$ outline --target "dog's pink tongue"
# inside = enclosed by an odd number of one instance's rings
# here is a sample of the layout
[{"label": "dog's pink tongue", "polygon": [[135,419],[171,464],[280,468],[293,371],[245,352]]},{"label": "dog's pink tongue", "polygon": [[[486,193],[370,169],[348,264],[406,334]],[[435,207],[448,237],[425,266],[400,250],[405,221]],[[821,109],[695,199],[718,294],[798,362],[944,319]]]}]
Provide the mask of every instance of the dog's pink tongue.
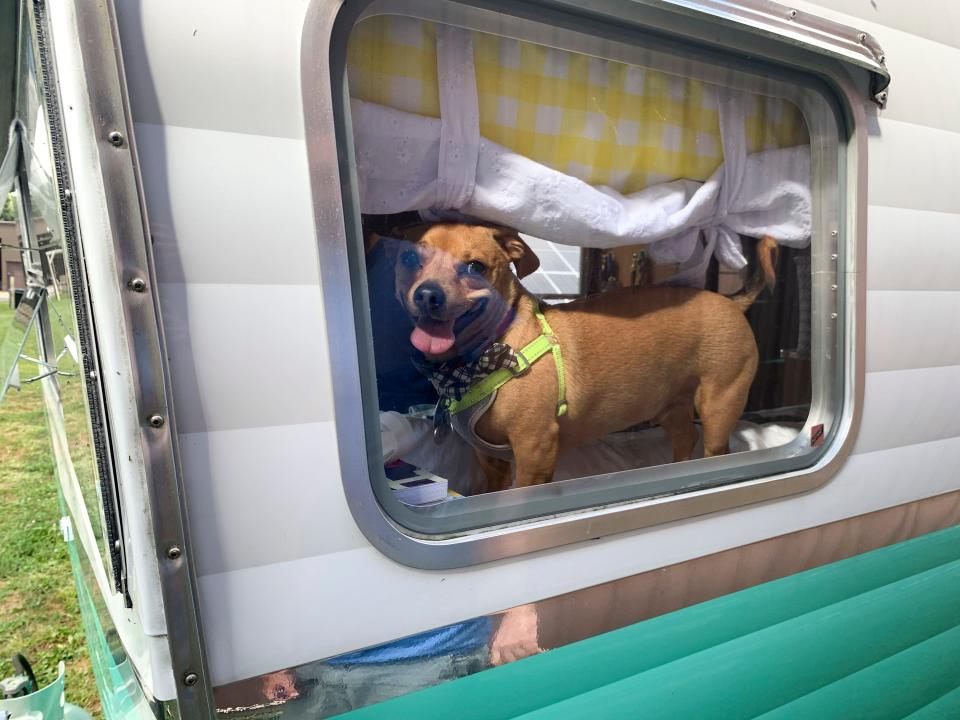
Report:
[{"label": "dog's pink tongue", "polygon": [[426,322],[416,325],[410,336],[410,341],[419,351],[429,355],[441,355],[450,350],[455,340],[453,330],[454,321],[445,322]]}]

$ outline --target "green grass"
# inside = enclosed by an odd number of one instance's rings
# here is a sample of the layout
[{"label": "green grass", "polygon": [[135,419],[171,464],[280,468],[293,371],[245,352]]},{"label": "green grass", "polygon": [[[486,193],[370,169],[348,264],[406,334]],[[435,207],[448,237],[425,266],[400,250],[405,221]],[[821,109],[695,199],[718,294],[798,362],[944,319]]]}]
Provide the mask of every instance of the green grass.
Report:
[{"label": "green grass", "polygon": [[[44,685],[55,679],[59,660],[67,664],[67,701],[82,707],[95,716],[99,716],[100,706],[87,652],[68,553],[58,528],[60,514],[50,445],[47,437],[41,390],[39,383],[22,386],[20,391],[10,390],[0,407],[0,678],[13,673],[10,658],[14,652],[22,652],[31,662],[40,684]],[[0,302],[0,337],[10,324],[12,313],[6,302]],[[20,369],[21,379],[34,375],[36,368],[23,362]],[[32,342],[27,353],[35,356],[35,346]]]}]

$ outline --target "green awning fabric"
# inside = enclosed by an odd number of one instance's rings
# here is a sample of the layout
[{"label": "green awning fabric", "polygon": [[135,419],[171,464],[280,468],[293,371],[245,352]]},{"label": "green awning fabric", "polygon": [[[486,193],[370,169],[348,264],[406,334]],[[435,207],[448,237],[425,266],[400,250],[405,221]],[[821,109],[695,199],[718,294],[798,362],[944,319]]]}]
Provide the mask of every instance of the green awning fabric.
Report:
[{"label": "green awning fabric", "polygon": [[507,665],[340,716],[352,720],[509,720],[595,720],[709,718],[960,718],[960,530],[958,526],[725,596]]}]

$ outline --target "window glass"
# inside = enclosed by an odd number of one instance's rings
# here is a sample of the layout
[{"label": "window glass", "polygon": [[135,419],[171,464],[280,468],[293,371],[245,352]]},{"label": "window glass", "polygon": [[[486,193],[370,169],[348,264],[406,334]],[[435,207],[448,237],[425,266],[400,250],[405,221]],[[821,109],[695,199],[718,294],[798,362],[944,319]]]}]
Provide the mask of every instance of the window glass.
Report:
[{"label": "window glass", "polygon": [[[27,285],[44,296],[38,314],[41,349],[39,358],[45,365],[40,366],[46,394],[53,397],[48,416],[61,487],[77,487],[84,502],[86,519],[100,548],[101,557],[108,576],[120,583],[120,533],[114,502],[115,497],[104,437],[95,438],[91,424],[91,412],[99,418],[99,408],[91,409],[87,383],[85,375],[95,367],[88,340],[80,335],[77,310],[83,302],[85,293],[71,269],[71,261],[77,269],[80,263],[70,255],[76,249],[68,243],[62,216],[47,107],[42,89],[41,64],[30,42],[22,42],[20,67],[26,69],[19,79],[17,114],[23,155],[17,184],[22,233],[30,250],[22,254],[27,267]],[[28,14],[24,13],[22,38],[31,39]],[[83,522],[84,518],[75,517],[74,522]]]},{"label": "window glass", "polygon": [[36,250],[32,255],[36,258],[44,279],[46,299],[44,310],[41,315],[46,343],[44,360],[56,369],[55,381],[48,386],[57,393],[70,460],[70,468],[83,494],[94,535],[104,548],[105,556],[109,557],[98,478],[86,403],[86,393],[71,289],[64,261],[64,246],[60,222],[51,228],[44,217],[34,207],[33,218],[34,234],[31,240]]},{"label": "window glass", "polygon": [[12,301],[8,295],[6,301],[16,306],[11,310],[4,306],[0,312],[0,402],[8,391],[20,388],[22,380],[21,359],[24,355],[35,356],[37,351],[32,340],[39,308],[45,296],[41,289],[30,288],[12,292]]},{"label": "window glass", "polygon": [[358,198],[363,217],[365,272],[378,400],[367,421],[381,428],[371,475],[379,499],[394,517],[422,532],[449,533],[553,513],[728,484],[814,462],[837,411],[838,358],[836,240],[839,145],[831,107],[821,93],[773,68],[746,69],[675,52],[617,43],[503,19],[493,27],[511,29],[515,36],[401,15],[373,15],[354,26],[346,57]]}]

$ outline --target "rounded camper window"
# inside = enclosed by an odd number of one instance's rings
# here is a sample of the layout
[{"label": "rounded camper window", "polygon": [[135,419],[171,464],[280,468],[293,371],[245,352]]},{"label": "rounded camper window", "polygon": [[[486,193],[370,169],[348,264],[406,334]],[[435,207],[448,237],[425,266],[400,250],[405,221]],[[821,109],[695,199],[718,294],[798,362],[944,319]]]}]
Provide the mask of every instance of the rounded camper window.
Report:
[{"label": "rounded camper window", "polygon": [[[646,507],[650,514],[623,529],[750,501],[717,492],[815,467],[838,434],[844,399],[842,160],[844,150],[835,102],[818,79],[786,69],[627,29],[577,27],[547,18],[526,19],[449,4],[395,12],[380,2],[355,20],[333,60],[345,70],[339,108],[344,183],[369,474],[345,475],[349,495],[369,479],[380,506],[395,523],[425,540],[464,536],[532,521],[628,507]],[[708,496],[698,510],[674,511],[667,500]]]}]

